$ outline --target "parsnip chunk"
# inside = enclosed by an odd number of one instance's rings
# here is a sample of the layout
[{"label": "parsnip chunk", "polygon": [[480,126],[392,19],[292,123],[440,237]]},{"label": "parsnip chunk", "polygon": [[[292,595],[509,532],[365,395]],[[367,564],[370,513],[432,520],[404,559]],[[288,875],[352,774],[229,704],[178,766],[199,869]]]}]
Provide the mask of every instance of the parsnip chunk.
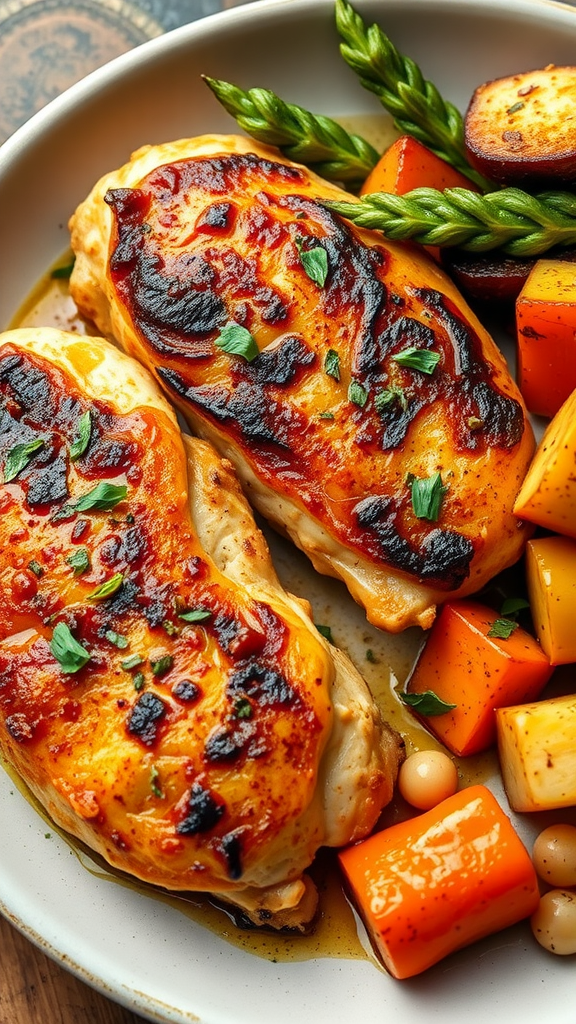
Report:
[{"label": "parsnip chunk", "polygon": [[564,535],[576,538],[576,391],[574,391],[563,405],[546,430],[514,504],[514,513],[519,517]]},{"label": "parsnip chunk", "polygon": [[498,744],[501,771],[508,800],[513,810],[521,812],[551,810],[576,805],[576,695],[569,695],[527,704],[498,709],[496,713]]},{"label": "parsnip chunk", "polygon": [[535,630],[542,647],[552,665],[568,664],[576,661],[576,631],[574,627],[574,610],[576,606],[576,541],[562,536],[548,536],[528,541],[526,553],[526,571],[527,585]]}]

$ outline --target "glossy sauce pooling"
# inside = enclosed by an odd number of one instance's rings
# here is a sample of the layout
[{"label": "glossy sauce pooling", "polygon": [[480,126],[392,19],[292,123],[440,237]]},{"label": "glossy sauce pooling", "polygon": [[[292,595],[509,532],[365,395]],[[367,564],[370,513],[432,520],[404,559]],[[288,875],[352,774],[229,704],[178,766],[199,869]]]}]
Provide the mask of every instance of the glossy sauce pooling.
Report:
[{"label": "glossy sauce pooling", "polygon": [[[159,378],[184,409],[228,433],[263,480],[299,503],[346,544],[409,575],[440,587],[455,588],[467,578],[476,538],[458,531],[457,499],[447,496],[442,517],[436,525],[414,517],[404,460],[424,422],[438,423],[456,455],[480,455],[489,448],[512,448],[523,432],[523,414],[518,402],[495,389],[477,336],[445,295],[404,282],[397,288],[401,259],[383,246],[368,246],[310,197],[310,185],[301,171],[248,154],[204,159],[200,157],[157,168],[134,189],[114,189],[105,196],[115,215],[116,233],[109,265],[114,284],[156,366]],[[253,362],[223,354],[215,343],[222,328],[232,322],[250,330],[262,352]],[[395,357],[409,347],[439,353],[440,361],[432,374],[398,364]],[[329,273],[323,286],[313,282],[305,268],[308,251],[323,248]],[[337,354],[337,370],[326,371],[327,351]],[[393,395],[384,406],[377,399],[383,391]]]},{"label": "glossy sauce pooling", "polygon": [[[188,888],[211,888],[207,867],[234,881],[242,876],[245,856],[297,810],[309,775],[312,781],[329,697],[323,692],[320,662],[310,655],[307,670],[295,676],[302,641],[268,604],[254,600],[228,583],[203,555],[187,511],[186,468],[180,435],[161,411],[142,408],[121,416],[101,402],[88,402],[65,374],[41,358],[5,345],[0,356],[0,462],[7,482],[0,486],[0,569],[3,585],[0,619],[0,727],[15,762],[31,758],[39,786],[54,785],[82,818],[94,822],[121,867],[123,855],[146,844],[151,821],[157,824],[151,843],[177,879],[185,867]],[[64,627],[87,658],[77,669],[54,646],[57,627]],[[85,498],[101,485],[123,489],[113,507],[105,497],[95,505]],[[74,445],[88,413],[91,429],[79,456]],[[195,860],[193,841],[210,846],[207,861]],[[260,800],[268,812],[255,819]]]}]

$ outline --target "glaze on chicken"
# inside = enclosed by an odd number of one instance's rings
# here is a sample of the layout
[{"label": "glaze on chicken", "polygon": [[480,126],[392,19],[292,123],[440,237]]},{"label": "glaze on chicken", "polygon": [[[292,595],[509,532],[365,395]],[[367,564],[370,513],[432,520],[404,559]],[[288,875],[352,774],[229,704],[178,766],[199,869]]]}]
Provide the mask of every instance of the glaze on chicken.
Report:
[{"label": "glaze on chicken", "polygon": [[0,750],[57,822],[117,868],[166,889],[211,892],[242,907],[256,923],[303,928],[314,914],[316,891],[304,874],[320,845],[341,846],[370,832],[392,792],[403,748],[397,735],[383,725],[368,689],[349,661],[318,634],[304,604],[286,593],[276,577],[267,548],[229,464],[201,439],[183,438],[173,411],[142,367],[104,340],[44,329],[28,329],[0,334],[0,459],[4,482],[0,484],[2,601],[0,605]]},{"label": "glaze on chicken", "polygon": [[124,167],[103,177],[70,220],[76,263],[70,286],[81,313],[150,369],[192,428],[234,463],[251,503],[308,554],[317,570],[342,578],[374,624],[394,632],[413,624],[430,627],[438,602],[473,592],[520,556],[528,530],[511,514],[514,500],[535,445],[523,403],[499,350],[442,271],[419,248],[387,242],[381,235],[356,228],[328,212],[320,200],[341,197],[342,192],[268,148],[241,137],[205,136],[139,150]]}]

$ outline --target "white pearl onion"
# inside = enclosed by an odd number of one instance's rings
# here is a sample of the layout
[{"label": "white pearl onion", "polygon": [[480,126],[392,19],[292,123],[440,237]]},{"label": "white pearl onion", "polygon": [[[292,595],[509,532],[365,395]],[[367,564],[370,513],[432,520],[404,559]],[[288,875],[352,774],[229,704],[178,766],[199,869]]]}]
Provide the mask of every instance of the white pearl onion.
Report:
[{"label": "white pearl onion", "polygon": [[541,897],[539,906],[531,918],[531,925],[534,936],[541,946],[558,955],[570,955],[576,953],[576,892],[554,889],[546,893]]},{"label": "white pearl onion", "polygon": [[448,755],[438,750],[422,750],[409,755],[401,766],[398,781],[398,788],[404,799],[413,806],[421,810],[428,810],[455,793],[458,787],[458,772],[455,764]]},{"label": "white pearl onion", "polygon": [[555,887],[565,887],[576,886],[576,826],[570,824],[562,823],[545,828],[536,838],[533,848],[533,863],[538,874],[542,880]]}]

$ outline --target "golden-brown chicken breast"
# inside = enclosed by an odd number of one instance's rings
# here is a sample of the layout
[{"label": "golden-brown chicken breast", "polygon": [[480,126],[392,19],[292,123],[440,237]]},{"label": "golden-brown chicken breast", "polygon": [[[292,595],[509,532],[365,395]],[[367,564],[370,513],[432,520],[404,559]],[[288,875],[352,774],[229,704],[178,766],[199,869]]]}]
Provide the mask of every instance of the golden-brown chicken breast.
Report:
[{"label": "golden-brown chicken breast", "polygon": [[474,591],[520,555],[527,531],[512,514],[512,505],[534,448],[521,398],[498,349],[443,273],[417,249],[387,242],[378,234],[350,226],[328,212],[318,200],[343,196],[340,191],[268,148],[241,137],[205,136],[140,150],[127,165],[103,178],[70,220],[76,262],[70,289],[82,313],[150,368],[196,432],[210,439],[235,465],[252,504],[301,547],[320,571],[342,578],[375,625],[391,630],[431,625],[438,602]]},{"label": "golden-brown chicken breast", "polygon": [[205,441],[182,437],[174,414],[145,370],[106,341],[47,329],[28,329],[0,334],[1,467],[0,748],[58,824],[105,857],[109,863],[145,881],[171,889],[208,891],[239,904],[258,921],[301,926],[314,913],[314,889],[302,877],[320,845],[341,845],[368,833],[391,796],[402,748],[397,735],[383,726],[366,686],[347,659],[325,642],[312,624],[305,606],[281,589],[264,542],[231,468]]}]

